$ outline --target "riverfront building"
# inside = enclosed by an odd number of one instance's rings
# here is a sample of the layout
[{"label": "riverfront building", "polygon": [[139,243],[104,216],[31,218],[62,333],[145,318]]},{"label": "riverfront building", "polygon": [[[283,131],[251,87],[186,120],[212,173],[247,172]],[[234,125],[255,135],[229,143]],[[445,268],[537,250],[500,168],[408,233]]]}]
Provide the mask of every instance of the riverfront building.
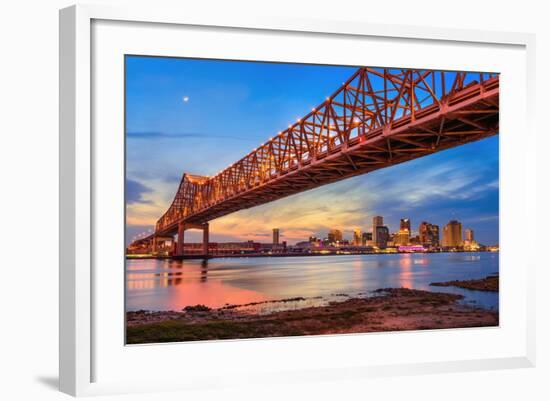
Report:
[{"label": "riverfront building", "polygon": [[419,243],[427,247],[438,247],[440,242],[439,227],[438,225],[433,224],[423,221],[419,226]]},{"label": "riverfront building", "polygon": [[388,228],[385,226],[377,226],[375,232],[376,233],[375,238],[376,238],[375,243],[376,246],[381,249],[384,249],[388,246],[389,232]]},{"label": "riverfront building", "polygon": [[443,235],[443,241],[442,246],[446,248],[455,248],[463,246],[462,235],[462,225],[459,221],[455,220],[451,220],[448,224],[444,226]]},{"label": "riverfront building", "polygon": [[372,241],[373,235],[373,234],[368,232],[364,232],[362,235],[362,244],[363,246],[372,245],[373,243],[373,239]]},{"label": "riverfront building", "polygon": [[395,246],[406,245],[408,245],[410,241],[409,232],[410,231],[404,230],[400,230],[400,231],[394,234],[393,237],[393,242]]},{"label": "riverfront building", "polygon": [[342,242],[343,238],[343,236],[342,231],[341,231],[337,229],[332,229],[328,234],[328,240],[329,244],[334,244],[338,242]]},{"label": "riverfront building", "polygon": [[354,230],[353,239],[353,245],[357,246],[361,246],[362,244],[362,236],[361,231],[360,229],[356,229]]},{"label": "riverfront building", "polygon": [[279,245],[280,237],[280,232],[279,228],[274,228],[273,231],[273,245],[275,246]]},{"label": "riverfront building", "polygon": [[372,238],[373,241],[376,245],[377,240],[376,231],[377,231],[377,227],[382,227],[383,225],[383,217],[381,216],[374,216],[373,219]]}]

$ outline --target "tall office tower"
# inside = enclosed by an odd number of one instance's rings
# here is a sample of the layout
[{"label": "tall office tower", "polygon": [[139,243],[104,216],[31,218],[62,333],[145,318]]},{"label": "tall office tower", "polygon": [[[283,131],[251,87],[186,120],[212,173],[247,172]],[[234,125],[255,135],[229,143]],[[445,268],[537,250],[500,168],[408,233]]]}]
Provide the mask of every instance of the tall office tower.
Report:
[{"label": "tall office tower", "polygon": [[400,220],[400,228],[398,232],[394,234],[394,239],[393,241],[395,245],[405,245],[409,244],[410,240],[411,229],[410,228],[410,219],[406,218]]},{"label": "tall office tower", "polygon": [[328,240],[329,244],[333,244],[337,242],[341,242],[343,238],[342,232],[340,230],[336,229],[331,229],[328,234]]},{"label": "tall office tower", "polygon": [[428,237],[429,241],[428,244],[434,247],[439,247],[440,243],[439,225],[431,224],[428,227]]},{"label": "tall office tower", "polygon": [[459,247],[463,245],[462,240],[462,224],[455,220],[451,220],[448,224],[444,226],[443,233],[443,244],[442,242],[443,247]]},{"label": "tall office tower", "polygon": [[383,226],[383,217],[381,216],[374,216],[373,218],[372,239],[374,242],[375,244],[376,242],[376,231],[377,227],[382,226]]},{"label": "tall office tower", "polygon": [[464,240],[470,242],[470,243],[474,241],[474,232],[472,229],[468,228],[466,228],[464,234],[465,232]]},{"label": "tall office tower", "polygon": [[404,218],[400,220],[400,230],[403,231],[408,231],[410,234],[411,230],[411,223],[409,218]]},{"label": "tall office tower", "polygon": [[419,226],[419,239],[421,244],[423,245],[435,247],[439,246],[439,226],[423,221]]},{"label": "tall office tower", "polygon": [[279,243],[280,237],[279,239],[280,232],[278,228],[274,228],[273,231],[273,245],[279,245]]},{"label": "tall office tower", "polygon": [[358,246],[360,246],[362,241],[361,232],[361,230],[360,229],[356,229],[354,230],[353,239],[353,245]]},{"label": "tall office tower", "polygon": [[379,248],[382,249],[386,248],[389,237],[389,231],[387,227],[383,226],[377,226],[375,231],[376,235],[375,245]]},{"label": "tall office tower", "polygon": [[425,221],[422,221],[420,224],[418,229],[420,242],[422,244],[427,244],[428,242],[428,226],[431,224]]}]

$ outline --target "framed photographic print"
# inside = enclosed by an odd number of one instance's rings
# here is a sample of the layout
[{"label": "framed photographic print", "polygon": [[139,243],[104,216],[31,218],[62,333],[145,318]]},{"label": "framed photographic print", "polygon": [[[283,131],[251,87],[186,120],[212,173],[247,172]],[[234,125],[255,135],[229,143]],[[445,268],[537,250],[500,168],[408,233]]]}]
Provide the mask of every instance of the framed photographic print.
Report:
[{"label": "framed photographic print", "polygon": [[61,11],[61,239],[61,356],[61,390],[76,395],[168,389],[194,389],[227,383],[289,381],[297,372],[307,381],[353,373],[358,379],[377,375],[530,366],[534,363],[532,261],[522,253],[530,246],[525,234],[534,214],[533,133],[529,126],[533,84],[533,39],[530,35],[314,21],[242,20],[79,5]]}]

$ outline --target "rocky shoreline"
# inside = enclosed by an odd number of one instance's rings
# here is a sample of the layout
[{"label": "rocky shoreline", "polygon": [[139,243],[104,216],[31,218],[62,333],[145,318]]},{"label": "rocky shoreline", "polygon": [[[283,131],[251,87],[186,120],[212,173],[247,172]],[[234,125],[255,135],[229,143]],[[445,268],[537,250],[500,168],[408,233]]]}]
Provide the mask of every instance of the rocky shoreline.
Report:
[{"label": "rocky shoreline", "polygon": [[[188,306],[182,311],[169,311],[161,312],[139,311],[127,313],[127,344],[254,338],[309,335],[356,333],[494,326],[499,324],[498,312],[460,304],[461,295],[400,288],[388,288],[376,290],[374,296],[349,298],[339,302],[332,302],[325,306],[306,307],[301,309],[280,311],[265,315],[246,313],[239,309],[239,305],[230,305],[223,308],[211,309],[203,305]],[[287,300],[276,300],[270,302],[293,302],[300,298],[291,298]]]},{"label": "rocky shoreline", "polygon": [[442,282],[438,282],[430,283],[431,286],[449,287],[451,286],[474,290],[482,291],[499,292],[499,277],[496,273],[495,275],[490,275],[482,279],[466,280],[457,280]]}]

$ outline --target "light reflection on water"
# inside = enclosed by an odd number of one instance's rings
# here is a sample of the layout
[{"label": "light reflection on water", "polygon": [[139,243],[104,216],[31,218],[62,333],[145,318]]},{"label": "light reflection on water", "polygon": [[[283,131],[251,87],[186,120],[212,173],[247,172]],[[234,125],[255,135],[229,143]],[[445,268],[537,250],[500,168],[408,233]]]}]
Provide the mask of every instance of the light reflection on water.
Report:
[{"label": "light reflection on water", "polygon": [[498,294],[450,287],[430,287],[430,282],[481,278],[499,271],[499,253],[437,253],[433,254],[354,255],[303,257],[273,257],[212,259],[207,261],[193,260],[176,261],[170,260],[127,260],[127,310],[179,310],[189,305],[203,304],[215,308],[230,304],[243,304],[300,297],[306,298],[306,301],[265,303],[249,307],[255,311],[263,313],[275,310],[290,309],[326,304],[331,301],[345,299],[344,293],[350,296],[363,296],[378,288],[401,287],[462,294],[466,297],[464,302],[498,310]]}]

